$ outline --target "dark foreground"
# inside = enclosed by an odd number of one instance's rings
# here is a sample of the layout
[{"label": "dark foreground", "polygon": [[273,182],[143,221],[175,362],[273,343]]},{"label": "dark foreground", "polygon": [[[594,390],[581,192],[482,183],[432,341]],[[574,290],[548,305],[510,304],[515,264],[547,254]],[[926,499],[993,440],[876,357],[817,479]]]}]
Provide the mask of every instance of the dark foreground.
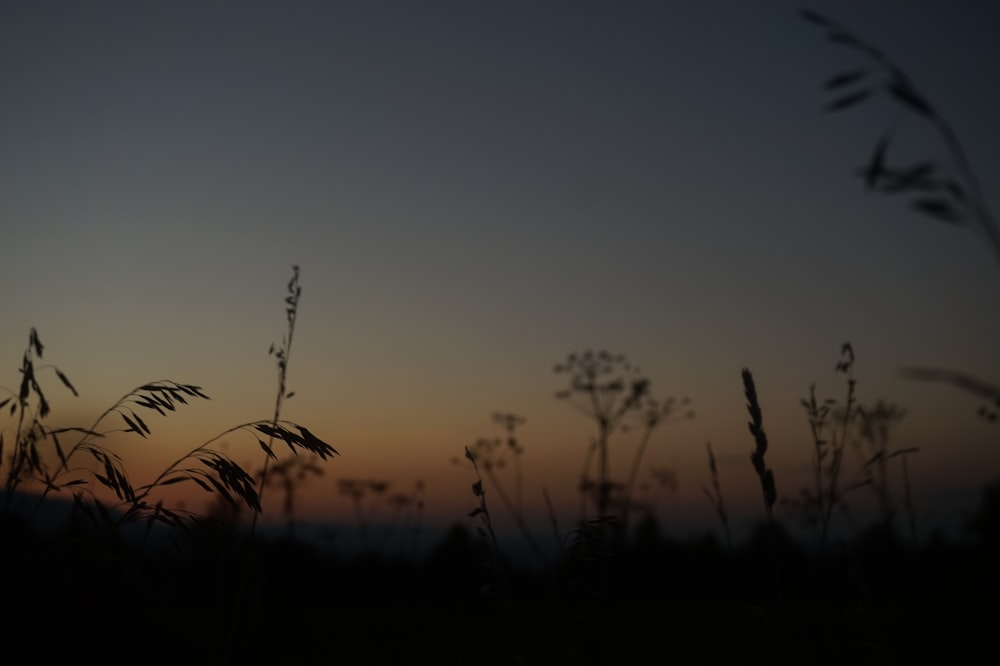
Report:
[{"label": "dark foreground", "polygon": [[279,540],[232,543],[222,549],[189,542],[151,553],[87,531],[42,536],[16,520],[6,520],[0,533],[4,617],[0,629],[8,653],[55,660],[163,663],[298,663],[573,664],[665,663],[874,664],[923,663],[932,652],[957,663],[991,653],[1000,580],[997,540],[987,533],[963,543],[931,539],[917,549],[875,528],[850,543],[831,544],[823,557],[790,540],[784,531],[762,526],[747,543],[728,549],[711,537],[683,544],[661,537],[651,525],[624,549],[608,539],[579,544],[546,570],[511,567],[494,559],[484,540],[457,526],[420,560],[388,559],[377,554],[347,559],[295,541]]}]

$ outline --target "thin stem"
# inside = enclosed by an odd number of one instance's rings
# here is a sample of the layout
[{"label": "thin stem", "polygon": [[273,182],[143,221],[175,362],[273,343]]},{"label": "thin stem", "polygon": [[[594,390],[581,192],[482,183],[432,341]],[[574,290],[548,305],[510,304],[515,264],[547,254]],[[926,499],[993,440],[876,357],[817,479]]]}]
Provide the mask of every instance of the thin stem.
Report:
[{"label": "thin stem", "polygon": [[[298,283],[299,273],[299,266],[293,266],[293,276],[288,284],[288,295],[285,300],[287,305],[286,312],[288,324],[288,331],[284,346],[276,352],[278,363],[278,385],[272,422],[275,426],[280,421],[280,415],[284,400],[287,396],[286,389],[286,378],[294,334],[298,302],[301,292],[301,288]],[[266,457],[257,494],[262,502],[267,482],[270,458]],[[256,513],[252,517],[251,536],[255,533],[258,517]],[[273,443],[273,434],[268,441],[268,449]]]},{"label": "thin stem", "polygon": [[846,402],[839,442],[835,430],[833,434],[833,441],[832,460],[828,475],[827,496],[822,519],[822,523],[820,547],[824,548],[828,538],[829,528],[834,507],[839,501],[838,481],[844,453],[855,409],[855,388],[856,382],[853,376],[851,368],[853,361],[853,351],[851,351],[851,360],[841,367],[848,376]]},{"label": "thin stem", "polygon": [[931,116],[931,122],[942,136],[954,159],[964,181],[970,189],[971,201],[975,213],[979,220],[982,232],[986,235],[996,259],[1000,262],[1000,234],[998,230],[986,203],[986,199],[974,170],[973,170],[957,136],[950,126],[936,113]]},{"label": "thin stem", "polygon": [[534,553],[542,565],[546,565],[547,561],[543,551],[531,532],[523,517],[522,512],[517,509],[505,491],[497,476],[491,467],[487,467],[486,473],[508,511],[511,515]]},{"label": "thin stem", "polygon": [[647,447],[652,433],[658,424],[658,420],[651,419],[646,422],[642,436],[635,456],[634,456],[625,492],[623,511],[623,531],[627,535],[634,488],[642,458]]}]

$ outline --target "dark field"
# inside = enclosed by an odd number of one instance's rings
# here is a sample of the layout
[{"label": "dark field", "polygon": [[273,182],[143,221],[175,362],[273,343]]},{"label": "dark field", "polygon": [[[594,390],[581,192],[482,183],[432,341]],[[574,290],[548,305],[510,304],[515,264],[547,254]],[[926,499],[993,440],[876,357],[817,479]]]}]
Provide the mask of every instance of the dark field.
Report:
[{"label": "dark field", "polygon": [[824,558],[790,540],[779,525],[761,524],[747,543],[729,549],[710,536],[684,544],[659,535],[653,522],[641,523],[627,549],[616,543],[612,529],[543,570],[511,566],[493,558],[485,540],[458,524],[419,559],[390,559],[377,554],[344,558],[294,540],[233,541],[219,548],[193,540],[154,554],[91,530],[76,529],[43,536],[10,519],[2,533],[6,644],[47,658],[210,663],[303,663],[343,661],[517,664],[581,663],[612,664],[643,660],[661,663],[901,664],[922,661],[931,650],[958,663],[988,648],[998,595],[996,508],[984,505],[976,516],[993,520],[961,542],[932,539],[915,548],[875,528],[850,543],[832,544]]}]

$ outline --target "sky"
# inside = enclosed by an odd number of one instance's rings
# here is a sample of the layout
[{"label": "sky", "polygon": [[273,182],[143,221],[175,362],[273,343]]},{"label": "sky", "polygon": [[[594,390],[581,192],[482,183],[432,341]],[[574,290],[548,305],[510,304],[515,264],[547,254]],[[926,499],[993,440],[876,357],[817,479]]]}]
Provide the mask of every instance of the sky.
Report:
[{"label": "sky", "polygon": [[[148,421],[154,435],[108,434],[137,484],[233,425],[272,417],[277,387],[271,344],[282,344],[286,283],[299,265],[301,290],[282,416],[309,428],[341,454],[299,486],[298,519],[351,520],[351,504],[336,490],[341,479],[382,479],[402,493],[423,482],[428,521],[469,523],[475,477],[462,452],[480,438],[502,435],[490,416],[497,411],[520,414],[525,506],[541,517],[545,489],[564,525],[575,518],[577,482],[595,424],[553,395],[567,384],[552,368],[571,352],[606,349],[634,361],[661,399],[688,397],[696,416],[658,428],[643,458],[643,470],[671,469],[678,488],[660,497],[657,513],[668,529],[712,520],[705,444],[711,442],[733,521],[745,525],[763,516],[740,372],[749,367],[756,381],[780,496],[794,496],[808,481],[812,438],[800,401],[815,384],[818,397],[844,398],[845,378],[834,371],[844,341],[853,344],[859,401],[888,400],[908,411],[892,435],[892,448],[920,447],[908,460],[920,525],[951,525],[998,473],[997,427],[977,417],[980,398],[948,384],[905,379],[903,367],[945,368],[1000,382],[1000,263],[976,230],[921,217],[900,198],[868,192],[856,175],[887,126],[896,127],[889,160],[950,159],[933,128],[881,95],[840,113],[827,113],[823,81],[863,61],[799,16],[795,2],[656,2],[5,2],[0,9],[0,220],[1,357],[7,362],[0,386],[13,391],[31,327],[80,393],[76,398],[48,375],[53,424],[87,425],[132,388],[160,378],[198,385],[212,398]],[[816,2],[805,5],[846,25],[896,61],[955,129],[990,203],[999,199],[1000,7],[980,2]],[[262,464],[256,441],[233,434],[214,442],[250,469]],[[635,452],[635,438],[622,437],[611,448],[612,470],[622,478]],[[282,517],[277,497],[264,507],[268,521]],[[209,500],[195,492],[182,500],[195,509]]]}]

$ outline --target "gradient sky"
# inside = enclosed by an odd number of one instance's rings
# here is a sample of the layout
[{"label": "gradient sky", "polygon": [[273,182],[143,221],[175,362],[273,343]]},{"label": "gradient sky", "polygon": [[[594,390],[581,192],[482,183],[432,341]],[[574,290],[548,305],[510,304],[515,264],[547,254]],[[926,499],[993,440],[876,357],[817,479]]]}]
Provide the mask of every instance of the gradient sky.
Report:
[{"label": "gradient sky", "polygon": [[[573,488],[593,426],[552,396],[565,382],[551,368],[571,351],[589,348],[624,353],[651,378],[656,396],[689,396],[697,418],[662,429],[646,462],[676,469],[679,489],[661,508],[664,521],[707,515],[705,441],[712,441],[732,513],[761,517],[739,370],[749,366],[756,379],[780,495],[794,494],[805,481],[812,441],[799,401],[816,382],[820,396],[842,397],[844,379],[833,371],[843,341],[854,343],[860,400],[886,398],[910,411],[894,435],[894,446],[920,446],[910,469],[924,526],[948,520],[1000,471],[996,427],[977,419],[978,398],[950,386],[902,379],[901,366],[944,367],[1000,382],[1000,264],[976,233],[916,216],[901,201],[867,193],[854,174],[898,109],[881,98],[841,114],[824,113],[823,81],[860,61],[797,15],[794,2],[4,2],[0,8],[0,188],[3,382],[12,390],[31,326],[82,395],[75,399],[50,378],[54,422],[84,425],[135,385],[162,378],[200,385],[213,399],[151,421],[153,439],[124,438],[117,446],[137,483],[227,427],[272,416],[276,369],[266,350],[284,334],[283,298],[293,263],[301,267],[302,295],[284,416],[308,427],[342,453],[302,490],[302,517],[349,516],[349,506],[335,491],[339,478],[385,478],[401,491],[423,479],[430,514],[462,522],[473,503],[471,469],[451,463],[476,438],[501,434],[489,418],[496,409],[522,415],[526,501],[538,506],[545,486],[568,521],[575,517]],[[899,62],[957,130],[991,202],[999,201],[1000,5],[981,2],[815,2],[808,6],[846,24]],[[906,115],[900,125],[899,154],[945,159],[939,143],[918,119]],[[226,446],[237,460],[256,467],[255,443],[234,437]],[[632,453],[625,440],[612,453],[618,471]]]}]

